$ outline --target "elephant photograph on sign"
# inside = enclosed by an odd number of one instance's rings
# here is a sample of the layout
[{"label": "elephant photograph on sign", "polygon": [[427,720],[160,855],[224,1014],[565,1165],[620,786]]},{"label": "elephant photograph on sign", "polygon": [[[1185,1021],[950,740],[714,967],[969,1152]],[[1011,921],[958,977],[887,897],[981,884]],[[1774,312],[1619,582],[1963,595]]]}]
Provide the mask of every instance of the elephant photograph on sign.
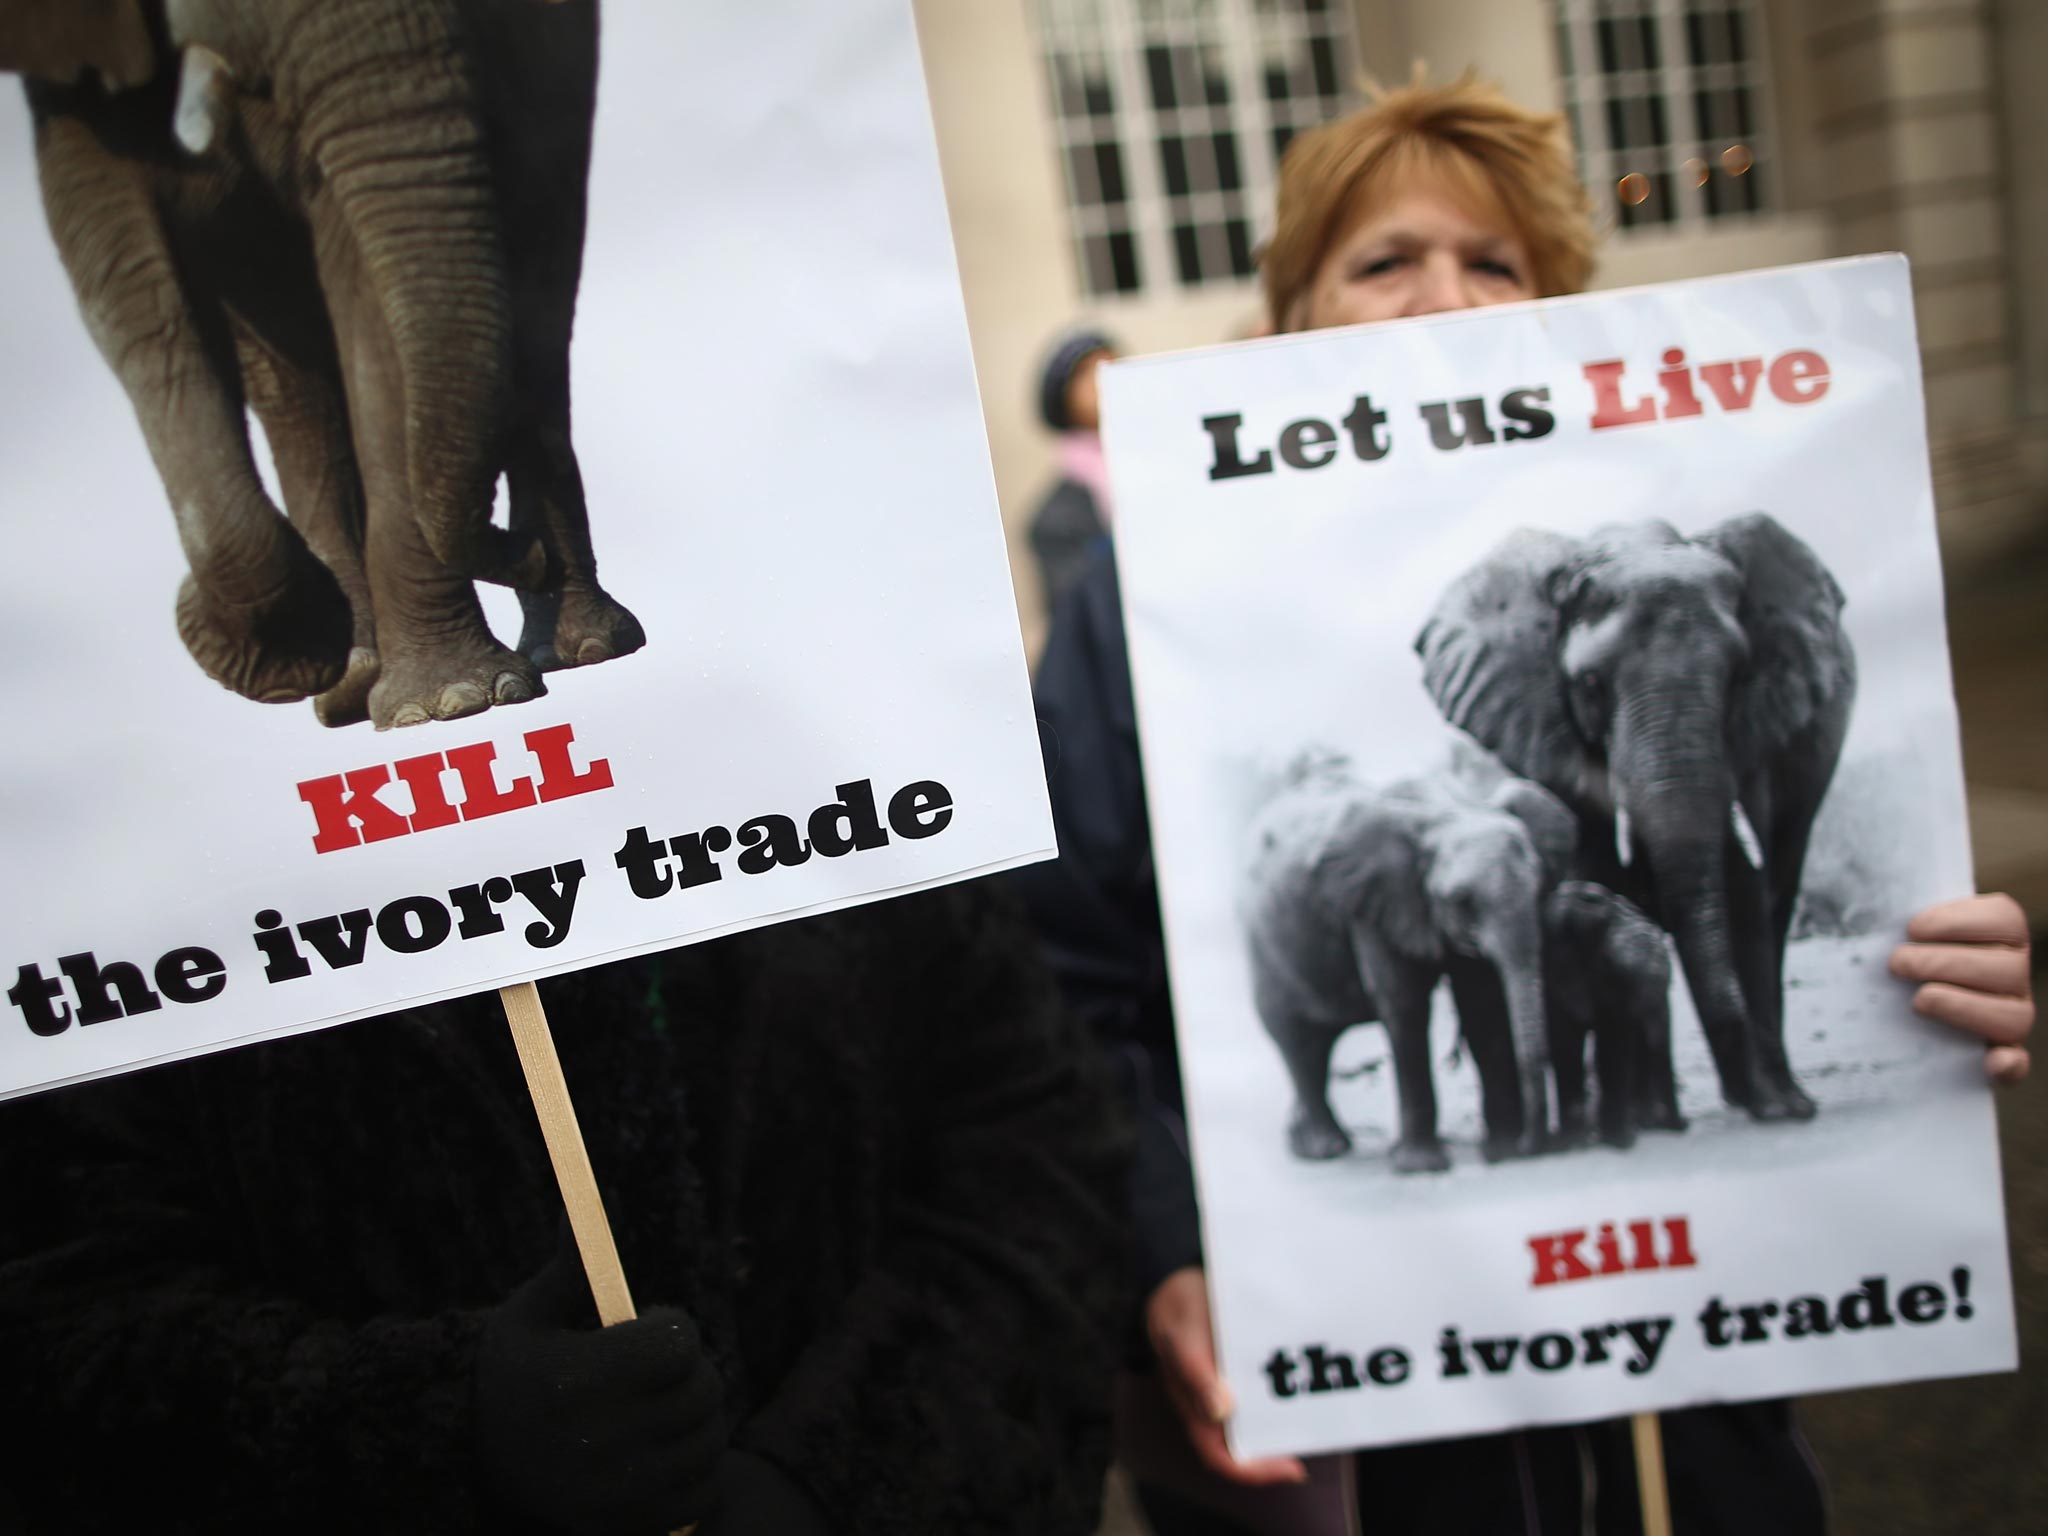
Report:
[{"label": "elephant photograph on sign", "polygon": [[1686,537],[1661,520],[1607,527],[1582,539],[1521,529],[1450,585],[1416,638],[1426,690],[1446,719],[1499,758],[1508,771],[1541,784],[1571,808],[1579,823],[1577,872],[1625,897],[1670,935],[1726,1101],[1762,1122],[1811,1119],[1816,1103],[1794,1078],[1785,1046],[1785,958],[1812,830],[1840,758],[1856,691],[1856,662],[1841,620],[1844,593],[1811,548],[1770,516],[1752,512]]},{"label": "elephant photograph on sign", "polygon": [[[195,662],[220,685],[259,703],[311,699],[321,723],[389,728],[462,717],[545,694],[544,672],[623,657],[645,644],[640,622],[600,587],[570,423],[569,346],[581,269],[597,65],[596,0],[166,0],[0,0],[0,66],[26,80],[45,212],[90,336],[129,396],[169,502],[189,569],[176,598],[176,629]],[[524,617],[516,647],[493,637],[474,587],[479,580],[516,589]],[[268,444],[284,509],[265,490],[247,426],[252,411]],[[502,479],[507,522],[493,521]]]},{"label": "elephant photograph on sign", "polygon": [[[1353,1025],[1379,1021],[1388,1030],[1400,1124],[1390,1161],[1396,1173],[1441,1172],[1452,1165],[1440,1126],[1430,1027],[1439,984],[1448,981],[1461,1051],[1469,1052],[1478,1080],[1483,1159],[1490,1163],[1589,1144],[1631,1146],[1639,1129],[1683,1130],[1671,1065],[1668,1000],[1671,971],[1663,935],[1632,904],[1599,885],[1565,878],[1575,859],[1575,818],[1549,790],[1495,771],[1484,784],[1454,770],[1370,787],[1342,754],[1311,748],[1297,758],[1251,823],[1241,905],[1255,1012],[1282,1057],[1294,1094],[1287,1145],[1297,1159],[1323,1162],[1349,1154],[1354,1142],[1329,1103],[1333,1049]],[[1595,1093],[1586,1091],[1589,1046]]]}]

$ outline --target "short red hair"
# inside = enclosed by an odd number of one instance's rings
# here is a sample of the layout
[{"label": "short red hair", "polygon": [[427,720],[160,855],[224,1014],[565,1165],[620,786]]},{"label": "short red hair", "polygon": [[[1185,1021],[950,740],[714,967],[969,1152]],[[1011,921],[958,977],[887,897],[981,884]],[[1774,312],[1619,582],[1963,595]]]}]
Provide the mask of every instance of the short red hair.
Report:
[{"label": "short red hair", "polygon": [[1501,223],[1520,238],[1532,261],[1531,283],[1541,297],[1581,291],[1592,275],[1596,242],[1590,199],[1577,173],[1568,131],[1561,115],[1530,112],[1469,72],[1445,86],[1427,86],[1418,75],[1412,84],[1379,93],[1364,109],[1295,137],[1281,163],[1275,229],[1261,259],[1270,320],[1276,331],[1299,329],[1297,312],[1330,245],[1367,210],[1418,179],[1438,185],[1472,211]]}]

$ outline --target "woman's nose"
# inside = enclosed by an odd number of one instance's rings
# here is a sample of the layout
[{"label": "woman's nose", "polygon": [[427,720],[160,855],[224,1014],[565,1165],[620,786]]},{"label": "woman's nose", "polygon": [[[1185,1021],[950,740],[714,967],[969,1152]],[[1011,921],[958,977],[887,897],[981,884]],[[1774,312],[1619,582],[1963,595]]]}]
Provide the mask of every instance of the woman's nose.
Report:
[{"label": "woman's nose", "polygon": [[1426,315],[1475,307],[1467,290],[1462,263],[1452,253],[1433,253],[1420,264],[1417,283],[1405,313],[1410,316]]}]

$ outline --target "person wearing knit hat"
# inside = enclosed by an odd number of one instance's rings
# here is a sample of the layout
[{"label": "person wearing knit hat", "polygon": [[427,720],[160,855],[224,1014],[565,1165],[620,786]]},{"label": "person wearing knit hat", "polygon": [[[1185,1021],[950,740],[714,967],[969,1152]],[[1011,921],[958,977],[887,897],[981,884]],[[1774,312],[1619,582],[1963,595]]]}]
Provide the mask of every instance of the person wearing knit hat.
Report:
[{"label": "person wearing knit hat", "polygon": [[1041,419],[1057,435],[1059,478],[1032,518],[1031,539],[1048,611],[1086,568],[1090,550],[1103,538],[1110,520],[1109,486],[1101,442],[1097,375],[1099,367],[1119,353],[1115,343],[1101,331],[1083,327],[1064,333],[1052,345],[1040,374],[1038,402]]}]

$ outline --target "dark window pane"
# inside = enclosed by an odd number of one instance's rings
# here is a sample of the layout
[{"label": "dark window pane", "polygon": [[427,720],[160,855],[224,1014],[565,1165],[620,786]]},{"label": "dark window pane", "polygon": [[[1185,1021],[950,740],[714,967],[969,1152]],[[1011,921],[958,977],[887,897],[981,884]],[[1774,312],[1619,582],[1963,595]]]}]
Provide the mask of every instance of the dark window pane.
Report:
[{"label": "dark window pane", "polygon": [[1614,74],[1621,66],[1618,58],[1616,25],[1611,19],[1603,17],[1598,22],[1596,32],[1601,60],[1601,68],[1604,73]]},{"label": "dark window pane", "polygon": [[1219,184],[1223,191],[1237,191],[1243,186],[1236,139],[1234,134],[1226,132],[1212,136]]},{"label": "dark window pane", "polygon": [[1231,101],[1228,81],[1222,70],[1222,60],[1220,56],[1204,59],[1204,90],[1208,104],[1212,106],[1225,106]]},{"label": "dark window pane", "polygon": [[1762,205],[1761,168],[1753,166],[1744,176],[1734,179],[1739,193],[1741,207],[1745,212],[1754,213],[1759,211]]},{"label": "dark window pane", "polygon": [[1305,9],[1311,15],[1322,15],[1327,14],[1329,7],[1329,0],[1306,0]]},{"label": "dark window pane", "polygon": [[1268,64],[1263,73],[1265,95],[1270,102],[1281,102],[1289,99],[1291,92],[1291,82],[1287,72],[1275,64]]},{"label": "dark window pane", "polygon": [[1156,110],[1171,110],[1176,104],[1172,54],[1166,47],[1155,45],[1146,49],[1146,59],[1151,98]]},{"label": "dark window pane", "polygon": [[1714,93],[1696,88],[1692,93],[1695,136],[1704,139],[1711,139],[1718,136],[1714,125],[1715,119],[1713,97]]},{"label": "dark window pane", "polygon": [[1275,126],[1272,133],[1274,152],[1276,163],[1284,156],[1286,150],[1297,130],[1289,125]]},{"label": "dark window pane", "polygon": [[1728,179],[1720,170],[1714,168],[1703,189],[1705,206],[1708,217],[1717,218],[1726,212],[1729,206]]},{"label": "dark window pane", "polygon": [[1747,63],[1750,57],[1746,34],[1744,16],[1740,10],[1731,7],[1725,17],[1728,34],[1729,56],[1734,63]]},{"label": "dark window pane", "polygon": [[1229,220],[1227,231],[1234,275],[1241,277],[1251,276],[1255,270],[1248,222],[1241,218]]},{"label": "dark window pane", "polygon": [[1161,139],[1159,145],[1163,175],[1167,192],[1174,196],[1185,196],[1191,188],[1184,140],[1177,137],[1168,136]]},{"label": "dark window pane", "polygon": [[1697,67],[1709,62],[1706,50],[1704,19],[1697,9],[1688,11],[1686,18],[1687,55],[1689,63]]},{"label": "dark window pane", "polygon": [[1643,98],[1649,110],[1651,132],[1650,143],[1661,146],[1669,144],[1669,138],[1666,105],[1664,98],[1660,95],[1654,95]]},{"label": "dark window pane", "polygon": [[1659,28],[1655,19],[1647,15],[1639,19],[1640,37],[1639,67],[1653,70],[1661,67]]},{"label": "dark window pane", "polygon": [[1174,226],[1174,237],[1179,279],[1184,284],[1199,283],[1201,274],[1198,243],[1196,230],[1190,225],[1183,224]]},{"label": "dark window pane", "polygon": [[1129,232],[1119,232],[1109,237],[1116,290],[1120,292],[1135,292],[1140,286],[1140,275],[1134,238]]},{"label": "dark window pane", "polygon": [[1095,153],[1096,168],[1102,195],[1102,202],[1109,204],[1122,204],[1127,200],[1127,194],[1121,160],[1121,147],[1113,142],[1097,145]]},{"label": "dark window pane", "polygon": [[1336,95],[1340,90],[1335,47],[1328,37],[1313,37],[1309,43],[1318,92],[1324,95]]},{"label": "dark window pane", "polygon": [[1087,106],[1090,113],[1097,115],[1107,115],[1113,112],[1114,99],[1106,69],[1097,64],[1093,66],[1085,77],[1084,84]]},{"label": "dark window pane", "polygon": [[1089,236],[1084,242],[1085,281],[1090,294],[1101,294],[1116,291],[1117,275],[1111,251],[1110,238],[1103,236]]},{"label": "dark window pane", "polygon": [[1746,88],[1738,88],[1728,94],[1732,99],[1734,122],[1733,134],[1742,138],[1748,138],[1754,131],[1751,108],[1751,92]]},{"label": "dark window pane", "polygon": [[1068,149],[1069,173],[1075,200],[1078,204],[1093,206],[1100,203],[1101,197],[1095,173],[1097,145],[1074,145]]},{"label": "dark window pane", "polygon": [[1632,141],[1628,132],[1623,102],[1617,98],[1611,98],[1605,104],[1610,148],[1619,151],[1632,147]]},{"label": "dark window pane", "polygon": [[1670,222],[1675,219],[1677,211],[1674,177],[1668,170],[1659,173],[1652,179],[1657,191],[1650,204],[1658,210],[1657,218],[1662,222]]}]

